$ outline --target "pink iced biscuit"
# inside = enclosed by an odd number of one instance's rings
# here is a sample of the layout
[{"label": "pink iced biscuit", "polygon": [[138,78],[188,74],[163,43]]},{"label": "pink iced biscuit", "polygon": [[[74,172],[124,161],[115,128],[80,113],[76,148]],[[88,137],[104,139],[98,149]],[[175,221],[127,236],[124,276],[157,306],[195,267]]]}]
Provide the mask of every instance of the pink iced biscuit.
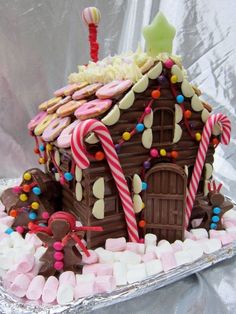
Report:
[{"label": "pink iced biscuit", "polygon": [[36,126],[47,116],[47,112],[43,111],[40,112],[32,119],[31,120],[28,124],[28,130],[33,131]]},{"label": "pink iced biscuit", "polygon": [[116,238],[112,239],[114,238],[107,239],[105,245],[105,249],[113,252],[124,251],[126,248],[126,239],[123,237],[119,237],[121,238]]},{"label": "pink iced biscuit", "polygon": [[106,111],[110,108],[112,104],[112,100],[108,99],[96,99],[85,103],[78,108],[75,112],[74,114],[77,118],[81,120],[85,120],[91,118],[96,117],[100,115]]},{"label": "pink iced biscuit", "polygon": [[40,298],[42,294],[45,283],[45,278],[41,275],[37,275],[39,276],[34,277],[30,283],[29,287],[28,288],[26,293],[26,297],[30,300],[36,300],[40,299]]},{"label": "pink iced biscuit", "polygon": [[66,284],[70,285],[74,287],[76,284],[76,278],[74,272],[70,271],[66,271],[62,273],[59,278],[59,284],[61,285]]},{"label": "pink iced biscuit", "polygon": [[70,147],[71,143],[71,136],[74,129],[80,122],[79,120],[75,120],[74,122],[69,125],[62,131],[60,135],[57,139],[57,143],[58,147],[62,148],[66,148]]},{"label": "pink iced biscuit", "polygon": [[133,85],[131,84],[133,84],[131,80],[116,80],[105,85],[99,89],[97,90],[96,95],[99,99],[103,99],[112,98],[123,93]]},{"label": "pink iced biscuit", "polygon": [[160,259],[161,259],[162,264],[164,272],[166,272],[176,267],[177,265],[174,254],[172,253],[174,252],[163,252],[161,255]]},{"label": "pink iced biscuit", "polygon": [[75,92],[72,96],[72,97],[74,100],[78,100],[86,98],[94,94],[95,94],[95,92],[103,85],[100,83],[95,83],[90,85],[89,85]]},{"label": "pink iced biscuit", "polygon": [[18,297],[23,297],[25,296],[31,281],[29,277],[25,274],[19,274],[15,279],[9,288],[9,291],[13,294]]},{"label": "pink iced biscuit", "polygon": [[156,256],[154,252],[149,252],[145,254],[141,257],[142,262],[145,262],[143,263],[156,259]]},{"label": "pink iced biscuit", "polygon": [[47,279],[42,292],[42,301],[45,303],[51,303],[55,301],[57,296],[57,292],[59,284],[59,283],[58,279],[54,276],[51,276]]},{"label": "pink iced biscuit", "polygon": [[16,265],[15,270],[19,272],[20,273],[26,273],[31,271],[34,265],[35,261],[34,256],[32,254],[28,254],[26,255],[22,258],[20,260],[18,264]]},{"label": "pink iced biscuit", "polygon": [[234,239],[233,238],[231,235],[226,233],[225,235],[219,236],[219,240],[221,241],[222,246],[232,243]]},{"label": "pink iced biscuit", "polygon": [[62,118],[57,118],[51,121],[44,131],[42,135],[43,140],[46,141],[52,141],[60,134],[63,129],[67,127],[70,123],[71,119],[70,117],[66,117]]},{"label": "pink iced biscuit", "polygon": [[95,278],[95,292],[98,293],[109,293],[114,290],[116,286],[114,277],[105,275],[107,276],[99,276]]},{"label": "pink iced biscuit", "polygon": [[98,264],[86,265],[84,266],[82,272],[83,274],[87,274],[92,273],[96,275],[112,275],[113,271],[113,268],[111,264],[102,264],[96,263]]},{"label": "pink iced biscuit", "polygon": [[63,96],[65,91],[69,89],[72,85],[73,84],[68,84],[70,85],[67,85],[59,89],[54,92],[54,95],[57,97]]},{"label": "pink iced biscuit", "polygon": [[98,262],[98,256],[96,252],[92,250],[88,250],[90,254],[90,255],[88,258],[84,253],[82,256],[82,263],[87,264],[94,264]]}]

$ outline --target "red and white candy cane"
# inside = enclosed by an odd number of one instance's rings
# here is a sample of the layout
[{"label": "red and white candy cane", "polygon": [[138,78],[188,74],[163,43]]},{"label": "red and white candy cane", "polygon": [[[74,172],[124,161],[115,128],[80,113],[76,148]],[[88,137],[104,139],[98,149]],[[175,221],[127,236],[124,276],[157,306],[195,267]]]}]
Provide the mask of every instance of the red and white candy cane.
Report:
[{"label": "red and white candy cane", "polygon": [[82,169],[89,167],[90,163],[87,157],[84,143],[84,139],[87,134],[91,132],[94,132],[100,140],[102,146],[106,156],[107,161],[119,192],[120,197],[125,215],[129,237],[132,242],[138,242],[139,240],[138,230],[134,211],[130,193],[125,177],[116,152],[110,133],[106,126],[99,121],[95,119],[89,119],[84,121],[83,121],[78,125],[74,128],[71,140],[71,148],[73,157],[78,167]]},{"label": "red and white candy cane", "polygon": [[191,180],[189,186],[187,198],[186,202],[185,217],[185,226],[187,230],[192,211],[193,204],[195,199],[202,171],[204,165],[209,144],[211,135],[213,128],[216,123],[220,123],[222,127],[221,143],[226,145],[230,142],[231,125],[230,121],[227,116],[220,113],[218,113],[210,116],[206,122],[202,134],[202,136],[197,155]]}]

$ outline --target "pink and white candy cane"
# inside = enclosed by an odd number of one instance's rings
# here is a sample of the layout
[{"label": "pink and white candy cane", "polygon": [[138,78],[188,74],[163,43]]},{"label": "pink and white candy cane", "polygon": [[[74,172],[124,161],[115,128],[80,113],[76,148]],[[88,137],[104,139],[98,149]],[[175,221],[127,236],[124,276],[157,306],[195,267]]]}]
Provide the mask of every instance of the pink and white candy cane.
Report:
[{"label": "pink and white candy cane", "polygon": [[202,136],[197,155],[191,180],[189,186],[187,198],[186,202],[185,217],[185,226],[187,229],[192,211],[193,204],[194,202],[200,179],[202,171],[204,165],[209,144],[211,135],[213,128],[216,123],[220,123],[222,127],[221,143],[226,145],[229,143],[230,139],[231,125],[230,121],[227,116],[220,113],[218,113],[210,116],[206,122],[202,134]]},{"label": "pink and white candy cane", "polygon": [[106,156],[107,161],[119,192],[120,197],[125,215],[129,237],[132,242],[138,242],[139,238],[136,220],[132,202],[130,194],[125,177],[116,152],[109,130],[99,121],[95,119],[88,119],[88,120],[80,122],[80,124],[76,126],[73,132],[71,140],[71,148],[73,157],[78,167],[82,169],[89,167],[90,163],[86,155],[86,152],[84,144],[84,139],[87,134],[91,132],[94,132],[100,140],[102,146]]}]

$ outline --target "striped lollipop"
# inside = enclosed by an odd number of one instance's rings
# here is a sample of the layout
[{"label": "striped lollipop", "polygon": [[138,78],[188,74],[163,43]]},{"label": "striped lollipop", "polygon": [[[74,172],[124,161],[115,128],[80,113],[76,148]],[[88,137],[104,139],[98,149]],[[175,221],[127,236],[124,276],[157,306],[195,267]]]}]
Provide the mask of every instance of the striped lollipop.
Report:
[{"label": "striped lollipop", "polygon": [[90,52],[90,56],[93,61],[96,62],[98,61],[98,57],[99,45],[97,41],[97,27],[99,23],[101,18],[101,14],[99,10],[95,7],[87,7],[89,8],[85,8],[82,13],[82,19],[85,24],[89,27],[89,34]]}]

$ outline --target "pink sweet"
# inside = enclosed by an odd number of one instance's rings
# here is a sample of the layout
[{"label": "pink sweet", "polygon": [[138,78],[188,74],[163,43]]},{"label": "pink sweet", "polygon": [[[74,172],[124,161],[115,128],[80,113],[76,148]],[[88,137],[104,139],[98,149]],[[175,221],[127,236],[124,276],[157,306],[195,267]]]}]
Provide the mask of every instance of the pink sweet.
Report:
[{"label": "pink sweet", "polygon": [[185,234],[184,235],[185,239],[197,240],[196,239],[196,238],[193,234],[186,230],[185,229]]},{"label": "pink sweet", "polygon": [[57,146],[61,148],[66,148],[70,147],[71,143],[71,136],[74,129],[80,122],[79,120],[75,120],[75,121],[66,127],[61,133],[57,139]]},{"label": "pink sweet", "polygon": [[79,298],[83,298],[88,296],[92,296],[95,292],[94,286],[94,282],[92,281],[87,281],[89,282],[84,282],[81,284],[77,284],[74,290],[74,297],[76,301]]},{"label": "pink sweet", "polygon": [[9,269],[11,270],[7,271],[4,277],[4,281],[12,283],[16,277],[20,274],[18,270],[14,269]]},{"label": "pink sweet", "polygon": [[42,213],[42,218],[47,220],[49,217],[49,213],[45,211],[45,212]]},{"label": "pink sweet", "polygon": [[87,274],[92,273],[96,275],[112,275],[113,271],[113,267],[112,264],[102,264],[96,263],[98,264],[86,265],[84,266],[82,272],[83,274]]},{"label": "pink sweet", "polygon": [[76,278],[74,272],[70,271],[66,271],[62,273],[59,278],[59,284],[61,285],[66,284],[70,285],[74,287],[76,284]]},{"label": "pink sweet", "polygon": [[87,97],[92,95],[95,94],[96,90],[102,86],[102,84],[100,83],[95,83],[90,85],[89,85],[75,92],[72,97],[74,100],[78,100],[82,99],[87,98]]},{"label": "pink sweet", "polygon": [[58,251],[61,251],[63,248],[63,244],[60,242],[58,241],[53,244],[53,248]]},{"label": "pink sweet", "polygon": [[156,259],[155,253],[153,252],[149,252],[145,254],[141,257],[142,262],[146,262]]},{"label": "pink sweet", "polygon": [[23,297],[25,296],[31,281],[29,277],[25,274],[20,274],[18,275],[17,275],[13,282],[10,286],[9,288],[9,292],[13,294],[18,297]]},{"label": "pink sweet", "polygon": [[17,232],[21,234],[23,234],[25,229],[23,228],[25,227],[19,226],[18,226],[15,228],[16,232]]},{"label": "pink sweet", "polygon": [[110,251],[115,252],[124,251],[126,248],[126,239],[123,237],[119,237],[121,238],[116,238],[112,239],[114,238],[107,239],[105,245],[105,249]]},{"label": "pink sweet", "polygon": [[61,252],[55,252],[54,255],[53,254],[55,260],[59,261],[63,260],[64,256],[65,255]]},{"label": "pink sweet", "polygon": [[6,215],[8,216],[2,217],[0,219],[0,223],[1,223],[9,227],[11,227],[15,219],[16,218]]},{"label": "pink sweet", "polygon": [[5,207],[0,200],[0,212],[4,212],[5,211]]},{"label": "pink sweet", "polygon": [[89,118],[95,117],[102,114],[104,112],[110,108],[112,104],[112,100],[110,99],[95,99],[85,103],[78,108],[75,112],[74,114],[77,118],[81,120],[85,120]]},{"label": "pink sweet", "polygon": [[133,83],[132,82],[131,80],[125,80],[121,81],[118,80],[114,81],[113,81],[105,85],[104,86],[97,90],[96,95],[99,99],[103,99],[112,98],[124,92],[131,87]]},{"label": "pink sweet", "polygon": [[183,242],[179,240],[176,240],[175,242],[171,244],[171,245],[173,249],[174,254],[176,252],[184,250],[183,249]]},{"label": "pink sweet", "polygon": [[225,235],[219,236],[219,238],[221,242],[222,246],[229,244],[233,242],[233,237],[229,234],[226,233]]},{"label": "pink sweet", "polygon": [[16,265],[15,270],[19,272],[20,273],[26,273],[32,270],[32,269],[34,265],[35,260],[33,255],[32,254],[28,254],[26,255],[21,259],[20,260],[18,264]]},{"label": "pink sweet", "polygon": [[43,140],[48,142],[51,141],[52,141],[58,137],[62,130],[68,126],[70,123],[71,119],[70,117],[58,118],[60,117],[53,119],[49,124],[44,131],[42,135]]},{"label": "pink sweet", "polygon": [[88,250],[90,254],[91,255],[87,257],[84,253],[82,256],[82,263],[87,264],[94,264],[98,262],[98,256],[96,252],[92,250]]},{"label": "pink sweet", "polygon": [[59,284],[59,282],[57,278],[53,276],[50,276],[47,280],[43,288],[42,295],[42,301],[45,303],[51,303],[55,301],[57,296],[57,292]]},{"label": "pink sweet", "polygon": [[56,97],[59,97],[64,95],[64,92],[72,86],[70,83],[69,85],[67,85],[55,91],[54,94]]},{"label": "pink sweet", "polygon": [[137,243],[133,242],[127,242],[126,246],[126,250],[136,253],[138,253],[138,247]]},{"label": "pink sweet", "polygon": [[33,131],[38,124],[47,116],[47,112],[43,111],[40,112],[32,119],[31,120],[28,124],[28,130]]},{"label": "pink sweet", "polygon": [[114,290],[116,286],[115,282],[115,278],[111,276],[99,276],[95,278],[95,292],[98,293],[109,293]]},{"label": "pink sweet", "polygon": [[38,238],[36,234],[32,233],[27,233],[25,237],[25,240],[30,243],[34,245],[35,248],[41,247],[42,245],[42,241]]},{"label": "pink sweet", "polygon": [[54,268],[59,271],[63,269],[64,265],[64,263],[60,261],[56,261],[54,264]]},{"label": "pink sweet", "polygon": [[164,62],[164,66],[169,69],[172,68],[172,67],[174,64],[173,60],[169,59],[168,59]]},{"label": "pink sweet", "polygon": [[40,299],[40,298],[42,294],[45,283],[45,278],[41,275],[37,275],[39,276],[34,277],[30,283],[29,287],[28,288],[26,293],[26,297],[30,300],[36,300]]},{"label": "pink sweet", "polygon": [[19,186],[16,186],[12,188],[13,193],[16,193],[17,194],[21,192],[22,190],[23,189]]},{"label": "pink sweet", "polygon": [[163,252],[161,255],[160,259],[161,259],[162,264],[164,272],[166,272],[176,267],[177,265],[174,254],[173,252]]}]

